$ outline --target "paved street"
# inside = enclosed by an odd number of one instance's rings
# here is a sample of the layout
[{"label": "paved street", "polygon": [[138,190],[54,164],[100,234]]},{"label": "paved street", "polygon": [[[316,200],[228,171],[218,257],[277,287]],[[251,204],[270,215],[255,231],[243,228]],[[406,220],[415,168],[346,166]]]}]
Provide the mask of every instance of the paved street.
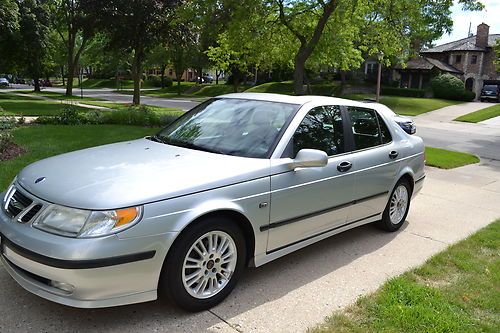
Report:
[{"label": "paved street", "polygon": [[462,115],[495,105],[494,104],[473,102],[447,107],[420,115],[413,118],[417,126],[417,135],[421,136],[424,140],[426,145],[434,147],[442,148],[459,151],[463,151],[475,154],[484,159],[489,159],[500,160],[500,124],[497,124],[494,118],[487,123],[482,123],[476,124],[453,121],[456,118]]}]

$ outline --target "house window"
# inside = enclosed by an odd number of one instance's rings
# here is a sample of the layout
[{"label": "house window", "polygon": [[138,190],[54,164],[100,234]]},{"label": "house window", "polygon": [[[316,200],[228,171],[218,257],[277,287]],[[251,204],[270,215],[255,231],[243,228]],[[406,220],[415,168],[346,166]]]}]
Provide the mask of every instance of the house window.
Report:
[{"label": "house window", "polygon": [[168,71],[169,75],[168,73],[169,76],[173,76],[173,69],[169,69],[169,73]]},{"label": "house window", "polygon": [[459,64],[460,63],[461,63],[462,56],[460,55],[456,55],[455,58],[455,63]]},{"label": "house window", "polygon": [[476,64],[477,62],[477,55],[472,55],[471,58],[471,64]]}]

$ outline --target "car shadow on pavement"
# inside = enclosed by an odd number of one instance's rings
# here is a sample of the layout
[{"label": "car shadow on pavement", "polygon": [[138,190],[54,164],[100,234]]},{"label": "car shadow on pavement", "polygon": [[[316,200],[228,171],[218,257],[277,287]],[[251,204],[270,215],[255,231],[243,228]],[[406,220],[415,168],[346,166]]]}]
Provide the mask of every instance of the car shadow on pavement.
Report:
[{"label": "car shadow on pavement", "polygon": [[112,332],[168,332],[195,332],[219,329],[225,325],[214,313],[224,319],[230,319],[259,306],[280,298],[291,292],[339,269],[358,259],[383,247],[407,227],[406,222],[399,233],[387,233],[379,230],[370,225],[362,226],[329,238],[300,250],[258,268],[248,268],[233,292],[225,301],[209,312],[189,313],[180,310],[169,304],[160,301],[102,309],[80,309],[68,307],[47,301],[24,290],[10,278],[4,268],[0,266],[0,281],[2,285],[0,292],[0,332]]}]

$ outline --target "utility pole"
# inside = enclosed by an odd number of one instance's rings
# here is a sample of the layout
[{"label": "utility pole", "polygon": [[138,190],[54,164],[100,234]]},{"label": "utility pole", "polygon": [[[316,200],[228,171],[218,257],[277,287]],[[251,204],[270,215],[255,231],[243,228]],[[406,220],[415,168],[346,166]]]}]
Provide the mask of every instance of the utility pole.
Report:
[{"label": "utility pole", "polygon": [[378,69],[377,78],[376,97],[376,101],[377,103],[380,102],[380,98],[381,82],[381,76],[382,64],[381,62],[383,58],[383,54],[382,52],[378,54]]}]

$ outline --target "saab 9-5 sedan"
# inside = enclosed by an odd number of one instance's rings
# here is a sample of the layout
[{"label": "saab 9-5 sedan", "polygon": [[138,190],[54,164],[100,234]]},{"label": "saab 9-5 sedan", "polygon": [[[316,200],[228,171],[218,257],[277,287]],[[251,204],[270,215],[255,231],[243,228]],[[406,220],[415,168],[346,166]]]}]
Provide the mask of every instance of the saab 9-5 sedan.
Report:
[{"label": "saab 9-5 sedan", "polygon": [[386,231],[397,231],[405,221],[411,200],[421,189],[424,177],[424,146],[421,138],[406,133],[396,121],[396,115],[384,105],[326,97],[243,93],[226,95],[208,100],[186,113],[154,136],[77,151],[45,159],[29,165],[19,173],[5,193],[0,214],[1,260],[6,270],[25,289],[46,299],[70,306],[87,308],[106,307],[154,300],[165,296],[182,308],[193,311],[210,308],[223,300],[235,286],[246,266],[260,266],[282,256],[343,231],[372,222]]}]

